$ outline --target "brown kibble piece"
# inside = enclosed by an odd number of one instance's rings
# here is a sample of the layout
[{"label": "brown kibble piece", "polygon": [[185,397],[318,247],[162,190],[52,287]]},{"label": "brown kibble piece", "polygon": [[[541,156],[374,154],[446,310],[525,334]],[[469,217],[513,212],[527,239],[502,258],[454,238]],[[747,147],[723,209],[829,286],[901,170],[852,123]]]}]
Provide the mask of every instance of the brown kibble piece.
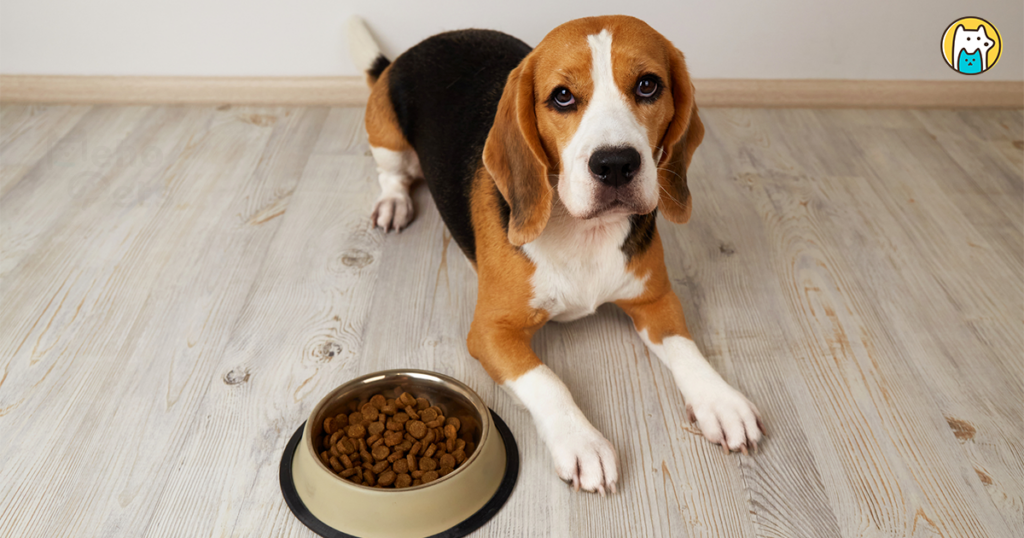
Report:
[{"label": "brown kibble piece", "polygon": [[431,421],[425,422],[426,426],[430,428],[440,428],[444,423],[444,421],[440,417],[437,418]]},{"label": "brown kibble piece", "polygon": [[365,450],[360,450],[359,454],[362,462],[365,464],[368,464],[373,461],[373,458],[371,454]]},{"label": "brown kibble piece", "polygon": [[390,468],[390,464],[387,460],[383,460],[372,466],[371,471],[378,475],[386,470]]},{"label": "brown kibble piece", "polygon": [[378,408],[371,403],[367,403],[360,407],[360,411],[364,418],[372,421],[376,421],[378,417],[379,412]]},{"label": "brown kibble piece", "polygon": [[349,425],[361,424],[363,420],[362,414],[358,410],[349,415]]},{"label": "brown kibble piece", "polygon": [[353,463],[348,455],[343,454],[339,457],[339,461],[341,462],[345,469],[349,469],[353,467]]},{"label": "brown kibble piece", "polygon": [[437,469],[437,461],[432,458],[428,457],[420,458],[418,468],[423,471],[429,471]]},{"label": "brown kibble piece", "polygon": [[345,454],[351,454],[356,452],[356,446],[351,439],[346,437],[340,440],[337,446],[339,451]]},{"label": "brown kibble piece", "polygon": [[425,398],[416,398],[416,405],[417,411],[421,411],[426,409],[430,407],[429,401]]},{"label": "brown kibble piece", "polygon": [[446,448],[447,452],[453,452],[455,448],[456,439],[450,438],[446,440]]},{"label": "brown kibble piece", "polygon": [[430,444],[424,452],[424,456],[427,458],[431,458],[433,456],[436,451],[436,445]]},{"label": "brown kibble piece", "polygon": [[386,430],[385,425],[379,422],[372,422],[367,430],[371,436],[381,434]]},{"label": "brown kibble piece", "polygon": [[420,412],[420,419],[425,422],[429,422],[435,420],[438,416],[437,412],[434,407],[430,407]]},{"label": "brown kibble piece", "polygon": [[401,403],[403,407],[415,404],[416,400],[414,396],[408,392],[404,392],[398,399]]},{"label": "brown kibble piece", "polygon": [[425,472],[422,476],[423,483],[426,484],[431,482],[435,480],[439,477],[438,472],[432,470]]},{"label": "brown kibble piece", "polygon": [[400,431],[404,429],[404,426],[400,423],[392,419],[388,419],[386,423],[386,429],[393,431]]},{"label": "brown kibble piece", "polygon": [[364,470],[363,477],[367,485],[372,486],[376,484],[376,478],[372,471],[368,470]]},{"label": "brown kibble piece", "polygon": [[439,464],[441,468],[449,468],[454,469],[457,462],[454,456],[450,454],[445,454],[439,458]]},{"label": "brown kibble piece", "polygon": [[378,434],[377,434],[369,436],[366,440],[367,445],[372,447],[378,440],[382,440],[382,436]]},{"label": "brown kibble piece", "polygon": [[405,459],[405,455],[403,451],[396,451],[388,456],[387,461],[393,463],[401,459]]},{"label": "brown kibble piece", "polygon": [[340,431],[336,431],[331,434],[329,441],[329,444],[332,445],[336,444],[339,439],[344,435],[344,432]]},{"label": "brown kibble piece", "polygon": [[456,438],[457,434],[457,429],[455,425],[451,424],[447,424],[444,428],[444,433],[446,438],[452,439]]},{"label": "brown kibble piece", "polygon": [[461,465],[467,458],[466,452],[458,448],[452,455],[456,460],[457,464]]},{"label": "brown kibble piece", "polygon": [[336,430],[333,426],[334,421],[333,417],[329,417],[324,420],[323,429],[328,435],[333,434]]},{"label": "brown kibble piece", "polygon": [[403,488],[408,487],[412,484],[412,479],[410,475],[405,473],[401,473],[396,476],[395,483],[395,488]]},{"label": "brown kibble piece", "polygon": [[472,454],[475,448],[475,443],[472,441],[467,441],[467,443],[465,449],[466,454]]},{"label": "brown kibble piece", "polygon": [[320,457],[324,464],[329,465],[329,461],[330,457],[329,453],[327,451],[323,451],[320,453]]},{"label": "brown kibble piece", "polygon": [[399,412],[394,415],[394,420],[400,424],[406,423],[410,418],[408,414],[404,412]]},{"label": "brown kibble piece", "polygon": [[377,461],[384,460],[390,455],[390,450],[382,444],[373,448],[372,455]]},{"label": "brown kibble piece", "polygon": [[436,433],[432,430],[427,430],[427,432],[423,438],[423,443],[426,444],[433,443],[436,438]]},{"label": "brown kibble piece", "polygon": [[414,479],[412,483],[413,488],[414,487],[417,486],[422,485],[422,480],[420,479]]},{"label": "brown kibble piece", "polygon": [[454,417],[448,417],[445,422],[446,427],[449,425],[454,426],[456,433],[461,427],[461,422],[458,418]]},{"label": "brown kibble piece", "polygon": [[329,463],[332,469],[337,473],[341,471],[343,467],[339,460],[335,457],[330,457]]},{"label": "brown kibble piece", "polygon": [[342,430],[347,427],[349,423],[347,414],[342,413],[334,417],[334,424],[338,430]]},{"label": "brown kibble piece", "polygon": [[355,468],[350,468],[352,469],[347,469],[338,474],[343,478],[348,478],[354,475],[359,472],[359,469]]},{"label": "brown kibble piece", "polygon": [[329,451],[329,454],[334,457],[339,457],[342,453],[338,450],[337,445],[331,446],[331,447]]},{"label": "brown kibble piece", "polygon": [[409,451],[410,454],[418,456],[421,452],[423,448],[423,444],[419,442],[415,442],[417,443],[414,443]]},{"label": "brown kibble piece", "polygon": [[401,443],[403,437],[401,433],[392,431],[387,431],[383,434],[383,438],[387,446],[392,447]]},{"label": "brown kibble piece", "polygon": [[410,473],[413,478],[416,479],[421,478],[424,472],[425,471],[419,470],[415,470]]},{"label": "brown kibble piece", "polygon": [[397,445],[396,444],[396,448],[403,451],[409,451],[413,445],[413,441],[405,440]]},{"label": "brown kibble piece", "polygon": [[387,416],[393,416],[397,412],[398,408],[397,402],[393,399],[388,399],[387,401],[381,409],[382,413]]},{"label": "brown kibble piece", "polygon": [[349,426],[346,431],[347,435],[351,438],[355,438],[360,439],[366,435],[366,428],[360,424],[355,424]]},{"label": "brown kibble piece", "polygon": [[439,472],[439,476],[443,477],[444,476],[451,473],[455,469],[446,467],[441,467],[438,472]]},{"label": "brown kibble piece", "polygon": [[390,470],[384,470],[379,476],[377,480],[378,485],[385,486],[389,486],[395,483],[397,475],[394,471]]},{"label": "brown kibble piece", "polygon": [[411,453],[407,455],[407,460],[408,466],[410,470],[413,470],[417,469],[417,464],[416,457]]},{"label": "brown kibble piece", "polygon": [[378,411],[382,409],[386,403],[386,398],[381,394],[377,394],[370,398],[369,403],[373,405]]},{"label": "brown kibble piece", "polygon": [[422,421],[416,420],[417,421],[412,421],[406,426],[406,430],[416,439],[422,439],[427,433],[427,427]]},{"label": "brown kibble piece", "polygon": [[408,460],[404,458],[395,461],[392,465],[392,469],[397,473],[407,473],[409,470]]},{"label": "brown kibble piece", "polygon": [[457,439],[455,442],[455,449],[458,450],[464,450],[466,445],[466,441],[462,439]]},{"label": "brown kibble piece", "polygon": [[415,420],[419,420],[420,418],[419,414],[416,411],[413,406],[406,406],[404,410],[405,412],[411,419]]}]

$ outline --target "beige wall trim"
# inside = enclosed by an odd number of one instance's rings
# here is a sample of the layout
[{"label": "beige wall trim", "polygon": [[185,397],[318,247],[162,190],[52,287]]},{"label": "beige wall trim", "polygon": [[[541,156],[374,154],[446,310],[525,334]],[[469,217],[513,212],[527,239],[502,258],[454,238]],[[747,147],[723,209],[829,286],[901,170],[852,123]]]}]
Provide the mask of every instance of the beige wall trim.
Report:
[{"label": "beige wall trim", "polygon": [[[364,104],[369,94],[362,77],[255,77],[247,78],[0,75],[0,101],[29,103],[118,104],[225,104],[314,105],[337,106]],[[906,108],[1024,108],[1024,81],[909,81],[696,79],[698,105],[706,107]]]}]

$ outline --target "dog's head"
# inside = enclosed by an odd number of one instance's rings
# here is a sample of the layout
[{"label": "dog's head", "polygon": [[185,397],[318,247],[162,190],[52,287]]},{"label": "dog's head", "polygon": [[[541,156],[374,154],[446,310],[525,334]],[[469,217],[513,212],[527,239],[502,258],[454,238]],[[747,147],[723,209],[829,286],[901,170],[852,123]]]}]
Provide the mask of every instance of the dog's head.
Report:
[{"label": "dog's head", "polygon": [[670,222],[687,222],[692,206],[686,182],[686,169],[704,134],[683,55],[666,38],[638,19],[619,15],[574,20],[553,30],[509,75],[484,151],[484,163],[510,208],[509,240],[518,246],[534,240],[546,226],[555,194],[573,217],[587,219],[610,214],[648,214],[657,207]]}]

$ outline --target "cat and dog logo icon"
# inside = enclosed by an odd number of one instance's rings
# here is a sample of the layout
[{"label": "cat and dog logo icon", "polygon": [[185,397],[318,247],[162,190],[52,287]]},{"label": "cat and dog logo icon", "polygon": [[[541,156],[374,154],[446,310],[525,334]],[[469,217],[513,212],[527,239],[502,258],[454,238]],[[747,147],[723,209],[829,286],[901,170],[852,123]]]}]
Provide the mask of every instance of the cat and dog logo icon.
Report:
[{"label": "cat and dog logo icon", "polygon": [[957,72],[967,75],[974,75],[982,73],[994,67],[1001,56],[1002,46],[1001,36],[995,26],[983,19],[975,17],[966,17],[957,20],[950,24],[943,35],[942,44],[943,55],[947,64]]}]

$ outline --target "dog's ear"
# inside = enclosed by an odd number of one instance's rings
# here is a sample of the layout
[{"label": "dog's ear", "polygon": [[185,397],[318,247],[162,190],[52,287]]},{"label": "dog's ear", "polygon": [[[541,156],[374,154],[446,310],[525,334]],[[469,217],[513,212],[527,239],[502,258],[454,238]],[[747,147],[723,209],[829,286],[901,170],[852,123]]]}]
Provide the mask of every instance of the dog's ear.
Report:
[{"label": "dog's ear", "polygon": [[694,98],[694,90],[686,69],[684,57],[680,51],[669,45],[670,55],[671,87],[674,106],[674,115],[661,142],[663,151],[658,164],[658,178],[660,190],[658,209],[669,221],[676,223],[684,223],[689,220],[692,209],[692,201],[687,184],[687,170],[693,155],[704,137],[704,127],[698,114]]},{"label": "dog's ear", "polygon": [[528,56],[509,76],[499,103],[497,113],[484,147],[483,158],[484,164],[510,208],[508,227],[508,238],[511,243],[518,246],[531,242],[543,231],[550,216],[553,190],[548,178],[549,163],[540,140],[536,120],[532,57]]}]

